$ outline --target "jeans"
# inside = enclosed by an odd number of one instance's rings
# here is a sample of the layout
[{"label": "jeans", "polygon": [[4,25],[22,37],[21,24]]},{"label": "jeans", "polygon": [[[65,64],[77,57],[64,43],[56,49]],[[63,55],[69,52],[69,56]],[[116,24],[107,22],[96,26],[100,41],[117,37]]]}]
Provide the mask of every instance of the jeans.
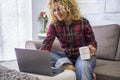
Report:
[{"label": "jeans", "polygon": [[[96,57],[94,56],[93,55],[90,59],[86,60],[81,60],[80,56],[76,59],[75,63],[74,67],[75,65],[75,71],[77,80],[92,80],[92,76],[94,76],[92,74],[96,64]],[[65,65],[65,63],[74,64],[69,60],[71,59],[67,58],[66,54],[64,52],[52,50],[50,51],[51,61],[51,62],[54,67],[58,69],[62,69],[64,63]]]},{"label": "jeans", "polygon": [[63,65],[63,64],[67,63],[72,64],[72,63],[67,57],[65,53],[61,51],[56,51],[51,49],[50,53],[52,66],[56,68],[57,69],[62,69]]},{"label": "jeans", "polygon": [[96,63],[96,57],[94,56],[93,55],[90,59],[86,60],[82,60],[80,59],[82,58],[78,57],[75,63],[75,69],[77,80],[92,80],[93,76],[93,71],[95,67]]}]

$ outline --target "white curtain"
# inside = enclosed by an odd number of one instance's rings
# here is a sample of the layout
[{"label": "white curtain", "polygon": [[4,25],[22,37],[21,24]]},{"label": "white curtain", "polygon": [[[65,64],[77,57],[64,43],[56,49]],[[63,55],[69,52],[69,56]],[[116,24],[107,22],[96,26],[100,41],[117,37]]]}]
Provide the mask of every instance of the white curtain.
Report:
[{"label": "white curtain", "polygon": [[33,39],[32,38],[32,13],[31,4],[31,0],[0,0],[0,61],[3,60],[9,60],[16,59],[14,48],[20,47],[18,48],[24,48],[25,44],[25,41]]}]

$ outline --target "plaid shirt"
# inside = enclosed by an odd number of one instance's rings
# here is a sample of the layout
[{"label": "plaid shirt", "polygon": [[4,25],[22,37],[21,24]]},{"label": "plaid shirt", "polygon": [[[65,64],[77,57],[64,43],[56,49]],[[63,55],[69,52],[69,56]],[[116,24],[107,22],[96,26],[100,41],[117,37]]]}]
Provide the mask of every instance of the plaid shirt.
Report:
[{"label": "plaid shirt", "polygon": [[46,38],[43,41],[41,48],[43,50],[49,50],[49,52],[52,46],[53,41],[54,43],[55,37],[57,37],[59,41],[62,48],[69,51],[73,53],[79,52],[79,48],[82,46],[87,46],[91,44],[92,45],[96,48],[97,48],[97,42],[95,40],[94,34],[90,25],[87,19],[82,18],[82,19],[75,21],[74,21],[70,24],[72,25],[66,26],[65,23],[61,23],[60,25],[56,27],[52,24],[50,24],[47,34]]}]

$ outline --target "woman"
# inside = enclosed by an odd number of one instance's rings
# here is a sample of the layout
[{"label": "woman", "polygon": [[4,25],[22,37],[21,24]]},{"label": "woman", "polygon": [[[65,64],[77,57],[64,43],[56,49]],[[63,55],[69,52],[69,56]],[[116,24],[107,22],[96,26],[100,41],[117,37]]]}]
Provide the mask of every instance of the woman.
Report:
[{"label": "woman", "polygon": [[[48,5],[51,18],[51,23],[49,26],[49,28],[46,37],[43,42],[41,48],[42,50],[46,50],[50,51],[51,58],[51,62],[52,62],[54,67],[58,69],[61,69],[62,67],[65,69],[70,69],[75,71],[76,73],[77,80],[92,80],[93,78],[93,70],[95,66],[96,62],[96,60],[95,53],[97,48],[97,44],[95,40],[94,34],[88,20],[82,17],[80,14],[78,6],[76,0],[49,0],[49,1]],[[91,58],[87,60],[82,60],[80,57],[79,48],[83,46],[89,46]],[[56,37],[57,37],[61,45],[61,48],[64,50],[62,51],[56,51],[51,49],[52,44],[54,41]]]}]

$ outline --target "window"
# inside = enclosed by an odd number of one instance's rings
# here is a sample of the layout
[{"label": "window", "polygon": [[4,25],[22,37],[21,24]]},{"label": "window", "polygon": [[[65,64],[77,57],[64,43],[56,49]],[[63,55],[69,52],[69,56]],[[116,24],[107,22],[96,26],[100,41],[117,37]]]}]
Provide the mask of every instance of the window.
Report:
[{"label": "window", "polygon": [[31,0],[0,0],[0,61],[3,60],[7,60],[16,59],[14,48],[18,47],[23,48],[24,48],[25,42],[26,41],[32,39],[32,13],[31,4]]}]

